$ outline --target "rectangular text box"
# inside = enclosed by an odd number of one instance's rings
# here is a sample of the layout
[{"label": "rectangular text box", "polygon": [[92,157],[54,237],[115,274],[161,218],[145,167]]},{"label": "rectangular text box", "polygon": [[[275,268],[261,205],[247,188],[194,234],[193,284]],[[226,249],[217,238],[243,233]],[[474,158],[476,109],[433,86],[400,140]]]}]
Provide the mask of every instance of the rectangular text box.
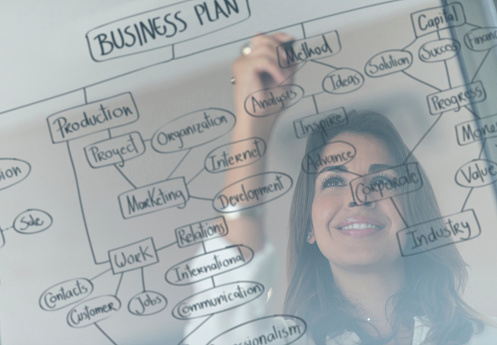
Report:
[{"label": "rectangular text box", "polygon": [[111,250],[108,251],[109,258],[114,275],[115,274],[132,270],[151,265],[159,262],[154,243],[152,238],[148,238],[122,247]]},{"label": "rectangular text box", "polygon": [[128,191],[118,196],[118,198],[122,214],[125,219],[134,217],[174,207],[184,207],[189,199],[189,192],[184,178],[180,177],[154,183],[150,185]]},{"label": "rectangular text box", "polygon": [[344,108],[338,108],[330,111],[308,116],[295,120],[293,122],[295,133],[297,138],[305,137],[319,131],[327,131],[325,130],[341,126],[346,125],[348,121],[347,115]]},{"label": "rectangular text box", "polygon": [[94,168],[98,168],[116,164],[123,167],[125,161],[135,158],[141,155],[145,152],[145,145],[139,132],[134,132],[93,143],[85,147],[85,154],[90,165]]},{"label": "rectangular text box", "polygon": [[473,209],[440,218],[417,224],[397,232],[397,237],[402,256],[408,256],[417,254],[438,248],[448,245],[466,241],[475,238],[481,234],[481,229]]},{"label": "rectangular text box", "polygon": [[427,96],[427,100],[431,115],[437,115],[443,112],[452,111],[459,111],[463,107],[472,104],[482,102],[486,99],[486,92],[481,80],[473,83],[442,91]]},{"label": "rectangular text box", "polygon": [[96,61],[102,61],[117,58],[161,48],[203,36],[210,33],[221,30],[244,21],[250,17],[250,12],[248,0],[228,0],[220,1],[216,0],[200,1],[187,0],[175,4],[140,13],[113,21],[90,30],[86,36],[87,41],[92,59]]},{"label": "rectangular text box", "polygon": [[472,120],[464,122],[459,124],[455,126],[456,131],[457,139],[459,145],[461,146],[465,145],[488,138],[497,137],[497,115],[492,115],[476,120]]},{"label": "rectangular text box", "polygon": [[397,196],[415,191],[419,189],[424,185],[420,173],[418,163],[408,163],[365,175],[350,181],[350,187],[353,195],[354,201],[357,205],[361,205],[367,202],[373,202]]},{"label": "rectangular text box", "polygon": [[176,238],[179,247],[185,247],[206,241],[212,239],[222,237],[228,235],[228,228],[225,220],[223,216],[215,217],[216,218],[206,219],[198,222],[185,225],[179,228],[175,229]]},{"label": "rectangular text box", "polygon": [[72,108],[50,115],[47,120],[53,143],[64,142],[101,131],[116,127],[127,125],[138,120],[139,113],[131,93],[124,93],[115,96]]},{"label": "rectangular text box", "polygon": [[312,59],[319,59],[332,56],[338,53],[341,49],[341,46],[337,30],[295,41],[290,44],[283,44],[277,47],[277,54],[280,67],[285,68],[305,62]]},{"label": "rectangular text box", "polygon": [[419,11],[411,14],[411,18],[416,37],[420,37],[439,30],[460,26],[466,23],[465,13],[463,7],[460,3],[453,3],[447,6],[436,7]]}]

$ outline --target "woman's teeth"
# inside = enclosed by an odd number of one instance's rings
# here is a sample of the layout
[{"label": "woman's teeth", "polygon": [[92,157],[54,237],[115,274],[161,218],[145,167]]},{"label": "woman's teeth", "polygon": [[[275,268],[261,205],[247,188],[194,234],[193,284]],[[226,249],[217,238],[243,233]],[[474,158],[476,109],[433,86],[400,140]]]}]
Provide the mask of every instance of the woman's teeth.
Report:
[{"label": "woman's teeth", "polygon": [[373,228],[379,230],[381,230],[381,227],[373,224],[363,223],[355,223],[342,227],[338,228],[341,230],[358,229],[362,229]]}]

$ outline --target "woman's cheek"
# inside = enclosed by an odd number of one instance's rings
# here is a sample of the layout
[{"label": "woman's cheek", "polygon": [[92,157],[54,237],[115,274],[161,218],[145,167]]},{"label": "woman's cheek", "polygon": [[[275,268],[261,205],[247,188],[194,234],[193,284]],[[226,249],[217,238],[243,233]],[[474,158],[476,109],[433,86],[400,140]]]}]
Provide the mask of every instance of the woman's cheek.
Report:
[{"label": "woman's cheek", "polygon": [[336,214],[340,207],[339,202],[337,197],[333,195],[328,195],[325,193],[320,193],[314,197],[312,208],[312,218],[313,226],[315,230],[322,229],[328,230],[330,222],[333,220]]}]

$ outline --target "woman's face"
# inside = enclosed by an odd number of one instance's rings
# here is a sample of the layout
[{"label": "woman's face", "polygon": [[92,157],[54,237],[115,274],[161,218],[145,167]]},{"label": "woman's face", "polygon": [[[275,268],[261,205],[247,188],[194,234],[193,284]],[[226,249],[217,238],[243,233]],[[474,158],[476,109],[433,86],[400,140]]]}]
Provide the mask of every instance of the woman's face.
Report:
[{"label": "woman's face", "polygon": [[[344,141],[353,145],[356,149],[356,155],[347,165],[337,166],[325,166],[317,173],[312,209],[313,234],[309,242],[317,242],[320,250],[329,261],[331,266],[349,267],[359,266],[383,265],[386,269],[401,258],[396,236],[396,232],[404,227],[402,220],[391,199],[387,199],[358,206],[350,203],[354,201],[349,183],[353,179],[397,165],[386,146],[382,141],[370,136],[351,133],[342,133],[333,139],[333,141]],[[390,179],[396,176],[394,171],[390,170],[365,178],[368,184]],[[398,198],[393,198],[400,212],[404,212]],[[322,156],[331,153],[331,145],[327,145],[324,150]]]}]

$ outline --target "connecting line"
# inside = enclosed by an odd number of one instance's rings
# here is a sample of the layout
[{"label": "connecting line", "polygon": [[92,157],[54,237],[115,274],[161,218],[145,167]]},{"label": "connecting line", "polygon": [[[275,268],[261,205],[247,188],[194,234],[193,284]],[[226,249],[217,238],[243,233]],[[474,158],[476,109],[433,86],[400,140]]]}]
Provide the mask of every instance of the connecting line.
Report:
[{"label": "connecting line", "polygon": [[180,341],[178,345],[188,345],[183,342],[189,337],[196,331],[211,318],[214,314],[212,314],[203,321],[193,330],[184,338]]},{"label": "connecting line", "polygon": [[135,189],[137,189],[136,185],[132,183],[126,175],[125,175],[117,164],[114,164],[114,165],[117,170],[131,186]]},{"label": "connecting line", "polygon": [[461,211],[462,212],[464,211],[468,200],[474,188],[471,188],[467,195],[467,196],[463,204]]},{"label": "connecting line", "polygon": [[492,49],[489,49],[486,54],[478,68],[473,77],[471,80],[471,83],[473,83],[480,70],[484,63],[487,58],[488,57],[491,50]]},{"label": "connecting line", "polygon": [[390,199],[392,202],[392,203],[397,211],[399,215],[406,227],[407,229],[409,226],[403,216],[393,199],[393,197],[390,197]]},{"label": "connecting line", "polygon": [[326,145],[327,143],[326,137],[325,134],[325,130],[321,130],[323,131],[319,131],[321,132],[321,136],[323,141],[323,145]]},{"label": "connecting line", "polygon": [[109,336],[110,335],[106,334],[98,324],[99,323],[94,323],[94,324],[101,333],[113,344],[116,345],[118,344],[112,340]]},{"label": "connecting line", "polygon": [[87,95],[86,88],[83,88],[84,97],[85,103],[86,104],[88,104]]},{"label": "connecting line", "polygon": [[110,268],[106,270],[101,273],[100,273],[94,277],[90,279],[90,281],[94,281],[93,280],[98,278],[99,277],[112,270],[111,268]]},{"label": "connecting line", "polygon": [[417,41],[417,38],[414,39],[414,40],[410,42],[407,46],[404,47],[400,50],[406,50],[408,48]]},{"label": "connecting line", "polygon": [[117,296],[119,291],[120,287],[124,274],[124,272],[120,274],[120,277],[117,288],[114,295]]},{"label": "connecting line", "polygon": [[432,129],[438,122],[441,118],[444,113],[443,111],[425,133],[422,137],[414,147],[409,153],[405,159],[403,163],[405,165],[412,154]]},{"label": "connecting line", "polygon": [[296,68],[292,74],[291,74],[286,78],[279,84],[277,85],[279,86],[283,85],[287,80],[291,78],[301,69],[306,65],[307,61],[305,61],[300,67]]},{"label": "connecting line", "polygon": [[335,69],[339,69],[338,68],[329,64],[321,62],[322,61],[317,61],[312,59],[310,60],[309,61],[319,64]]},{"label": "connecting line", "polygon": [[301,27],[304,39],[306,38],[306,34],[304,24],[302,21],[301,26]]},{"label": "connecting line", "polygon": [[171,45],[172,59],[173,61],[175,58],[175,45],[173,45],[175,44]]},{"label": "connecting line", "polygon": [[305,99],[306,98],[307,98],[320,95],[325,93],[326,92],[323,91],[319,92],[312,94],[301,97]]},{"label": "connecting line", "polygon": [[452,88],[452,84],[449,71],[448,68],[447,62],[448,61],[444,60],[445,70],[446,70],[447,78],[449,85],[450,90]]},{"label": "connecting line", "polygon": [[190,195],[190,198],[195,199],[209,201],[213,202],[214,200],[214,199],[199,197],[194,196]]},{"label": "connecting line", "polygon": [[169,244],[164,246],[157,249],[156,248],[156,252],[157,252],[170,247],[177,244],[177,241],[176,241],[174,242],[173,242]]},{"label": "connecting line", "polygon": [[112,137],[111,129],[109,127],[108,130],[107,129],[109,136],[109,138],[113,138]]},{"label": "connecting line", "polygon": [[182,163],[184,160],[188,155],[191,151],[192,149],[190,148],[183,157],[177,165],[169,175],[167,178],[167,179],[171,179],[170,178]]},{"label": "connecting line", "polygon": [[467,106],[464,106],[475,118],[480,119],[480,115],[479,117],[475,112],[473,112],[471,108]]},{"label": "connecting line", "polygon": [[215,280],[214,281],[214,276],[212,276],[211,279],[213,287],[216,287]]},{"label": "connecting line", "polygon": [[314,105],[316,112],[316,114],[319,114],[319,111],[316,100],[315,96],[313,93],[312,97]]},{"label": "connecting line", "polygon": [[141,267],[141,274],[142,284],[143,292],[147,291],[146,290],[145,285],[144,270],[144,267]]},{"label": "connecting line", "polygon": [[481,159],[482,153],[483,155],[484,149],[487,141],[486,137],[483,142],[481,150],[479,154],[479,157],[477,158]]},{"label": "connecting line", "polygon": [[481,28],[481,26],[475,25],[468,22],[466,22],[467,25],[477,28]]},{"label": "connecting line", "polygon": [[70,145],[70,141],[66,141],[67,148],[70,161],[73,171],[77,192],[80,209],[82,216],[84,226],[89,244],[94,262],[96,263],[94,264],[101,264],[109,262],[97,262],[94,250],[91,242],[87,223],[83,206],[80,188],[77,174],[74,162],[71,151]]},{"label": "connecting line", "polygon": [[186,184],[188,185],[194,180],[204,171],[205,171],[205,167],[203,168],[192,178],[188,181],[187,182]]},{"label": "connecting line", "polygon": [[[321,136],[323,141],[323,145],[325,145],[327,144],[326,135],[326,129],[322,128],[324,129],[321,132]],[[315,94],[313,94],[312,97],[316,113],[317,114],[319,114],[319,110],[317,104],[315,96]]]},{"label": "connecting line", "polygon": [[204,254],[208,254],[207,253],[205,246],[205,242],[202,241],[202,245],[204,253]]},{"label": "connecting line", "polygon": [[405,75],[417,81],[434,89],[438,91],[442,91],[442,90],[430,84],[415,77],[411,75],[405,71],[402,71]]},{"label": "connecting line", "polygon": [[8,227],[6,228],[2,228],[0,225],[0,232],[4,232],[9,230],[13,228],[13,226]]},{"label": "connecting line", "polygon": [[[176,56],[170,60],[162,61],[126,72],[122,74],[113,76],[85,86],[88,87],[86,88],[101,84],[148,69],[165,64],[166,63],[175,59],[182,59],[231,44],[240,42],[244,42],[251,38],[251,35],[237,40],[209,46],[209,48],[195,51],[191,53],[176,57]],[[369,8],[385,5],[402,1],[403,0],[387,0],[380,3],[376,3],[365,6],[361,6],[357,8],[350,9],[306,20],[301,23],[308,23],[328,18],[339,16],[343,14],[358,11],[363,11]],[[38,100],[16,107],[1,111],[0,110],[0,115],[43,102],[47,101],[51,99],[57,98],[76,92],[80,91],[80,87],[48,98]],[[291,28],[296,26],[300,23],[295,23],[271,30],[267,32],[285,31],[285,29]]]}]

